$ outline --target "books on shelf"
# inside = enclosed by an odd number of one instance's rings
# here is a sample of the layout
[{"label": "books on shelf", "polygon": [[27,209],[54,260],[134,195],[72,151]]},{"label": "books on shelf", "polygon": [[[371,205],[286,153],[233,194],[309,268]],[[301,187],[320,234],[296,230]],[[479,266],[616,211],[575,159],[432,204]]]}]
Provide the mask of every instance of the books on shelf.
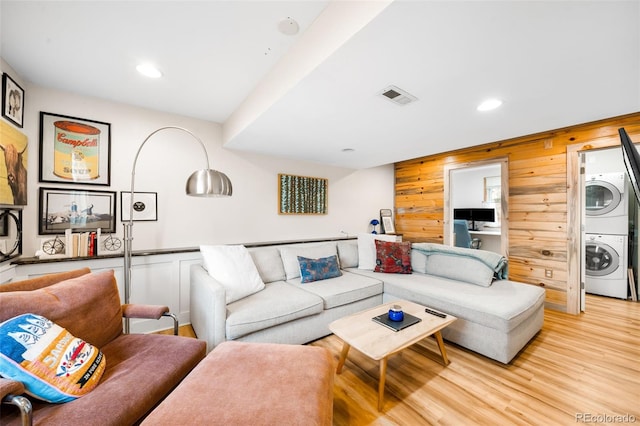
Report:
[{"label": "books on shelf", "polygon": [[79,232],[75,232],[71,229],[67,229],[65,232],[65,252],[67,257],[89,257],[98,256],[98,250],[101,233],[101,229],[99,228],[95,231]]}]

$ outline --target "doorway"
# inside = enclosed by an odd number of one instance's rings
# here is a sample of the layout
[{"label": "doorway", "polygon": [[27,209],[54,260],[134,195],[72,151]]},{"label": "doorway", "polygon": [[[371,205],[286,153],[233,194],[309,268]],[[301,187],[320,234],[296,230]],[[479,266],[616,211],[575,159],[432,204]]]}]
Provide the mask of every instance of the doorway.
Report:
[{"label": "doorway", "polygon": [[444,245],[455,245],[454,222],[454,209],[495,209],[495,220],[491,222],[482,222],[471,231],[471,237],[480,239],[482,243],[481,248],[487,250],[494,251],[508,257],[508,159],[504,157],[491,160],[447,165],[444,170]]},{"label": "doorway", "polygon": [[[586,194],[587,183],[593,176],[612,171],[607,168],[610,160],[599,160],[606,158],[604,153],[608,152],[615,157],[616,169],[626,174],[621,156],[618,158],[620,140],[617,136],[594,140],[587,145],[577,144],[567,146],[567,179],[568,185],[567,200],[574,200],[567,203],[568,270],[567,313],[576,314],[585,310],[587,243],[589,243],[589,250],[593,250],[597,247],[612,247],[620,244],[618,240],[602,241],[602,237],[594,237],[592,243],[588,239],[587,203],[593,204],[592,208],[604,213],[611,212],[615,215],[614,208],[608,209],[609,205],[616,200],[616,196],[607,192],[608,185],[602,185],[593,189],[592,194]],[[630,187],[627,192],[629,211],[629,224],[628,245],[623,242],[623,247],[628,247],[627,259],[631,259],[634,273],[637,273],[638,242],[637,237],[638,207],[634,196],[629,197]],[[595,259],[598,265],[593,264],[596,285],[602,285],[598,278],[599,271],[608,263],[620,258],[619,253],[622,249],[616,251],[617,256],[607,250],[598,253],[601,259]],[[602,231],[610,231],[609,223],[605,220]],[[618,280],[618,275],[607,274],[607,278]],[[596,222],[596,232],[600,225]],[[592,214],[591,223],[596,215]],[[605,208],[599,204],[608,204]],[[590,162],[590,158],[597,158]],[[603,236],[607,232],[601,232]]]},{"label": "doorway", "polygon": [[[584,165],[584,208],[582,232],[583,270],[584,293],[612,297],[627,300],[631,274],[638,269],[631,267],[635,263],[635,227],[636,205],[625,169],[621,151],[618,147],[605,149],[587,151],[581,154]],[[584,310],[584,295],[582,295],[581,309]]]}]

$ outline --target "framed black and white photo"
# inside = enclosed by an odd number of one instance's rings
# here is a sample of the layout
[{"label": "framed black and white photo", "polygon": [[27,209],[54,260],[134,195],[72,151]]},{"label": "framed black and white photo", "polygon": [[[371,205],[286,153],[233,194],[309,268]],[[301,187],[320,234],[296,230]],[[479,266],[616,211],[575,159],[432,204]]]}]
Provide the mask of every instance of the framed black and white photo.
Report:
[{"label": "framed black and white photo", "polygon": [[382,227],[382,233],[387,234],[395,234],[395,228],[393,218],[392,209],[380,209],[380,215]]},{"label": "framed black and white photo", "polygon": [[56,234],[63,234],[67,228],[80,232],[100,229],[104,233],[114,233],[116,229],[116,192],[108,191],[78,190],[71,190],[55,188],[40,188],[39,217],[39,235]]},{"label": "framed black and white photo", "polygon": [[109,123],[44,112],[40,112],[39,182],[47,182],[110,186],[110,167],[111,135]]},{"label": "framed black and white photo", "polygon": [[[133,199],[133,221],[157,221],[157,193],[153,192],[135,192]],[[121,221],[125,222],[130,220],[131,202],[131,192],[121,192]]]},{"label": "framed black and white photo", "polygon": [[8,74],[4,73],[2,79],[2,116],[21,128],[23,127],[24,107],[24,91]]}]

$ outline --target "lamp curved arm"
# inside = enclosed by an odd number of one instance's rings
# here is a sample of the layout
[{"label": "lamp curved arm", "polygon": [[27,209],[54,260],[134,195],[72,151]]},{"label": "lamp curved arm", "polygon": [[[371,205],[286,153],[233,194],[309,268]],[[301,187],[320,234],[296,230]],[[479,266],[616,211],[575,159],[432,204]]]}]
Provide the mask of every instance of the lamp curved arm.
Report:
[{"label": "lamp curved arm", "polygon": [[135,156],[132,168],[131,179],[130,191],[131,197],[130,196],[129,217],[129,223],[133,223],[133,199],[135,179],[135,172],[138,159],[142,149],[150,138],[156,134],[162,131],[169,129],[181,130],[189,134],[199,142],[204,152],[206,163],[206,167],[207,171],[210,168],[208,154],[205,146],[201,139],[199,138],[193,133],[187,129],[177,126],[166,126],[158,129],[154,131],[146,137],[138,149]]},{"label": "lamp curved arm", "polygon": [[[144,140],[138,149],[134,158],[131,175],[129,214],[128,222],[123,223],[124,227],[124,304],[130,304],[131,280],[132,229],[133,225],[133,213],[136,165],[141,151],[149,139],[159,132],[170,129],[180,130],[189,134],[199,142],[204,152],[206,163],[206,169],[194,172],[189,178],[186,189],[188,195],[214,196],[218,195],[231,196],[232,190],[231,182],[224,173],[209,169],[209,159],[206,148],[202,140],[190,131],[184,128],[176,126],[166,126],[158,129],[149,134]],[[129,319],[126,318],[124,324],[124,332],[129,334]]]}]

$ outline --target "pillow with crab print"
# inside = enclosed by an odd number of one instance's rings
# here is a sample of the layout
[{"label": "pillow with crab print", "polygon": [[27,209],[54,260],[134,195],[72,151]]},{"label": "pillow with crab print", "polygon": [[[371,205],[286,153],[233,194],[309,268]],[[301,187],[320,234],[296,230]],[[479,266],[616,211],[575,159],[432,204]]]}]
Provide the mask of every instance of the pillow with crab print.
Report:
[{"label": "pillow with crab print", "polygon": [[26,313],[12,318],[0,324],[0,376],[22,382],[28,394],[47,402],[58,403],[69,402],[86,394],[96,387],[105,369],[106,359],[102,352],[90,344],[72,335],[66,330],[44,317],[30,313]]}]

